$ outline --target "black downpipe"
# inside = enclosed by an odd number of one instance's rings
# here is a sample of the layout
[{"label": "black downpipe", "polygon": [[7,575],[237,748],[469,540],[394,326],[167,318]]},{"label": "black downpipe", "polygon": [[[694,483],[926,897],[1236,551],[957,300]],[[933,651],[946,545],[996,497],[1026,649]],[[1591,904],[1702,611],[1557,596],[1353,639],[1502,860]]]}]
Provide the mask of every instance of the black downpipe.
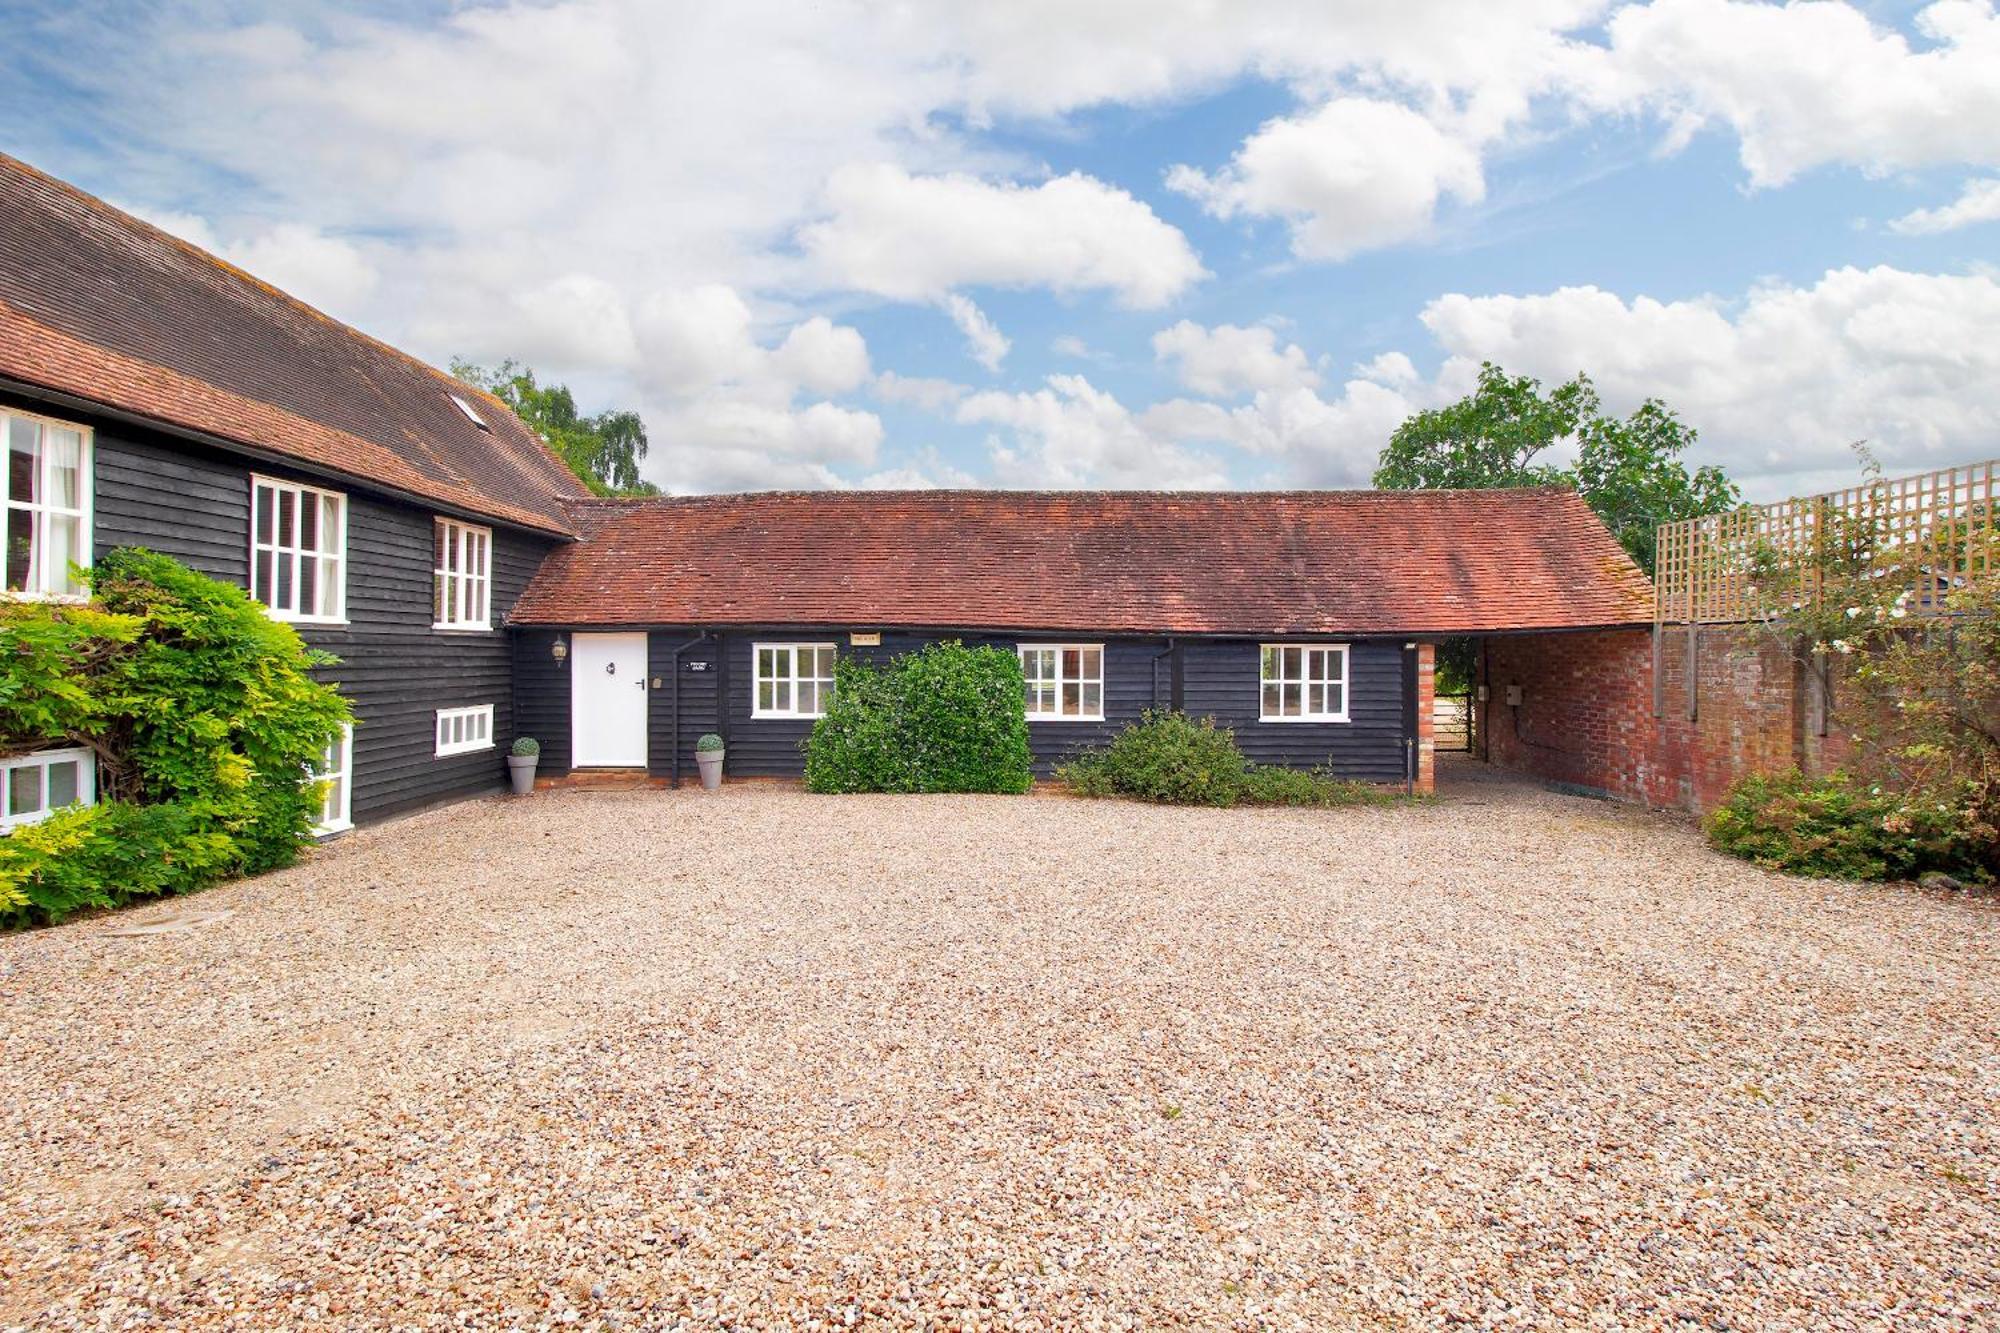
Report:
[{"label": "black downpipe", "polygon": [[670,742],[672,754],[671,767],[671,786],[677,790],[680,781],[681,757],[679,746],[679,684],[681,672],[681,661],[684,653],[708,640],[710,634],[704,630],[695,638],[686,642],[674,649],[670,657],[670,668],[672,675],[672,683],[670,687]]},{"label": "black downpipe", "polygon": [[[1171,657],[1176,649],[1176,640],[1170,636],[1165,641],[1165,649],[1152,656],[1150,685],[1154,707],[1158,708],[1160,700],[1159,673],[1161,662]],[[1169,705],[1173,704],[1171,677],[1170,673],[1169,688]]]}]

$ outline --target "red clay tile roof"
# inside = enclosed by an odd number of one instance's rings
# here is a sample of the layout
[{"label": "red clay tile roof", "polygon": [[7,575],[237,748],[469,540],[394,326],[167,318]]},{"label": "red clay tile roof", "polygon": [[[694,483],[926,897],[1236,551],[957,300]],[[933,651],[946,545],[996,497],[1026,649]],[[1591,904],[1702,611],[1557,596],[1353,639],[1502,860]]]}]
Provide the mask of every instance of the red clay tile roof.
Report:
[{"label": "red clay tile roof", "polygon": [[576,502],[568,506],[583,538],[552,553],[510,616],[511,623],[553,625],[827,625],[1206,634],[1436,634],[1650,623],[1652,590],[1645,577],[1575,492],[1554,488],[1504,491],[1219,493],[825,492]]},{"label": "red clay tile roof", "polygon": [[[552,533],[571,531],[561,500],[584,489],[546,446],[501,403],[304,305],[208,254],[0,153],[0,375],[383,485],[452,507]],[[471,400],[492,429],[481,432],[451,404],[447,392]]]}]

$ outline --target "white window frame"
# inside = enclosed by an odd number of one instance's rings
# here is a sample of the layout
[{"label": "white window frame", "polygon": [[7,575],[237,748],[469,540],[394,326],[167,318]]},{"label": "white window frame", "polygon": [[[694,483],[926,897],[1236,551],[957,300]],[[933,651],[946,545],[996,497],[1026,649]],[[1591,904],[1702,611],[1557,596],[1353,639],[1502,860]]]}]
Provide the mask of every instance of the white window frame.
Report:
[{"label": "white window frame", "polygon": [[[75,806],[87,806],[96,804],[95,769],[95,753],[85,747],[67,747],[41,751],[0,759],[0,836],[42,821],[58,810]],[[51,808],[47,802],[47,769],[53,764],[73,760],[78,763],[77,798],[67,806]],[[40,769],[41,804],[34,810],[18,814],[12,813],[15,773],[28,769]]]},{"label": "white window frame", "polygon": [[439,516],[434,523],[434,630],[469,632],[490,631],[493,529]]},{"label": "white window frame", "polygon": [[[271,618],[289,623],[346,625],[347,591],[346,586],[349,502],[346,493],[255,474],[251,478],[251,542],[249,580],[251,597],[265,605]],[[311,612],[298,605],[280,606],[271,601],[275,588],[265,586],[259,575],[259,556],[269,556],[273,566],[270,581],[276,583],[276,568],[282,560],[291,562],[291,590],[295,604],[301,583],[298,570],[307,559],[318,561],[315,583],[317,599]],[[265,533],[261,517],[260,492],[268,489],[272,494],[271,510],[275,521],[281,495],[289,493],[293,498],[293,530],[292,534]],[[321,546],[308,551],[296,542],[303,506],[308,500],[321,511]],[[333,546],[325,546],[326,529],[324,501],[334,500],[337,511]],[[333,599],[330,608],[327,602],[329,588]]]},{"label": "white window frame", "polygon": [[[1344,723],[1349,722],[1352,684],[1350,645],[1342,643],[1275,642],[1261,644],[1259,654],[1259,721],[1275,723]],[[1323,707],[1318,712],[1311,709],[1312,687],[1319,686],[1324,704],[1325,692],[1338,685],[1341,706],[1337,711]],[[1293,686],[1299,691],[1300,712],[1294,716],[1282,712],[1284,691]],[[1313,668],[1314,656],[1324,654],[1321,662],[1337,660],[1340,665],[1338,678],[1322,669],[1316,675]],[[1276,685],[1279,690],[1279,713],[1270,712],[1269,687]],[[1299,652],[1299,674],[1289,673],[1286,653]],[[1276,651],[1279,673],[1275,678],[1269,674],[1270,654]]]},{"label": "white window frame", "polygon": [[[831,665],[825,675],[816,672],[800,674],[799,661],[801,652],[814,652],[817,667],[817,652],[824,651],[838,660],[838,645],[831,642],[757,642],[752,644],[752,718],[815,719],[824,715],[826,699],[834,688]],[[816,707],[810,711],[798,708],[800,681],[815,682]],[[766,682],[774,686],[774,701],[778,686],[784,686],[784,696],[789,702],[784,706],[765,706],[762,701]],[[784,671],[765,673],[766,652],[784,654]]]},{"label": "white window frame", "polygon": [[[1024,675],[1024,700],[1028,722],[1101,723],[1104,719],[1105,650],[1103,643],[1024,643],[1016,646]],[[1028,670],[1030,655],[1053,654],[1053,674],[1029,679]],[[1029,702],[1030,696],[1041,692],[1042,687],[1052,687],[1054,712]],[[1064,712],[1065,697],[1071,686],[1076,687],[1078,712]],[[1092,686],[1096,689],[1097,705],[1095,711],[1082,711],[1087,689]],[[1096,653],[1097,669],[1094,677],[1083,672],[1084,654]],[[1065,670],[1065,655],[1072,652],[1078,653],[1078,671],[1073,675]]]},{"label": "white window frame", "polygon": [[351,723],[343,725],[340,737],[328,746],[321,763],[312,769],[313,778],[320,781],[338,780],[338,791],[322,793],[320,817],[314,828],[314,833],[322,837],[352,828],[352,803],[353,769],[352,757],[353,727]]},{"label": "white window frame", "polygon": [[[69,421],[8,408],[0,410],[0,596],[18,600],[81,602],[88,598],[84,589],[67,590],[69,560],[62,561],[60,569],[52,567],[40,540],[50,516],[70,517],[77,525],[76,548],[81,558],[73,562],[88,569],[93,563],[94,434],[91,428]],[[47,446],[47,433],[54,429],[76,432],[79,436],[77,507],[55,506],[47,501],[53,490],[53,453]],[[12,498],[11,421],[16,419],[36,423],[38,430],[36,493],[42,499],[23,501]],[[5,587],[5,563],[15,526],[24,523],[30,525],[32,585],[11,591]]]},{"label": "white window frame", "polygon": [[474,753],[494,748],[494,705],[488,704],[435,710],[435,757],[441,758]]}]

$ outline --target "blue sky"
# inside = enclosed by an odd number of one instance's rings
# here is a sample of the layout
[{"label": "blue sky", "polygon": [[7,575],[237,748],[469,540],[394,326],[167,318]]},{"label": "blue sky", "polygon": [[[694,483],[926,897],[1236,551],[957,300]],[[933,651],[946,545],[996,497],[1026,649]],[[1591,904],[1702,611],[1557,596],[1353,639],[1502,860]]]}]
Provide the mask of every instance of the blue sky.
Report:
[{"label": "blue sky", "polygon": [[1658,395],[1701,430],[1700,461],[1723,463],[1759,498],[1849,481],[1862,438],[1896,471],[2000,455],[2000,19],[1986,0],[1908,6],[1691,0],[1261,4],[1228,8],[1177,0],[918,7],[658,4],[642,0],[312,8],[241,1],[173,6],[0,5],[0,147],[206,246],[332,313],[429,360],[519,358],[579,389],[589,406],[638,406],[652,433],[651,478],[675,490],[861,485],[1182,486],[1358,485],[1402,417],[1463,393],[1482,358],[1553,382],[1585,370],[1619,411]]}]

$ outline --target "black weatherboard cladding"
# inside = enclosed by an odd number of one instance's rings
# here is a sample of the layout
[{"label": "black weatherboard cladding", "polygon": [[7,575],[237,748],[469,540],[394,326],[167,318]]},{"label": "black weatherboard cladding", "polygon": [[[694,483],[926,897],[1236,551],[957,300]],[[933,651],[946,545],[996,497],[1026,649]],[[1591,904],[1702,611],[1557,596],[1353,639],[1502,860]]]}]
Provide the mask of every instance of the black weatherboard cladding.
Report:
[{"label": "black weatherboard cladding", "polygon": [[[337,684],[356,710],[352,812],[356,822],[496,788],[505,780],[501,755],[514,734],[512,656],[506,630],[458,632],[432,630],[433,510],[367,495],[358,488],[260,465],[163,434],[22,399],[0,399],[24,410],[81,422],[94,428],[94,545],[99,554],[119,546],[141,546],[173,556],[201,572],[241,585],[247,583],[251,473],[341,490],[348,496],[347,626],[298,625],[306,641],[343,659],[322,677]],[[496,527],[493,540],[492,622],[498,625],[553,542]],[[435,709],[494,704],[494,749],[443,759],[435,758]]]},{"label": "black weatherboard cladding", "polygon": [[[715,631],[683,626],[652,629],[649,635],[650,673],[659,684],[649,698],[649,771],[658,777],[672,773],[676,737],[683,781],[693,778],[693,744],[703,732],[720,732],[727,739],[727,772],[734,777],[797,777],[804,767],[799,745],[811,728],[810,720],[752,718],[756,643],[833,643],[841,653],[875,662],[949,638],[1007,648],[1025,643],[1102,642],[1105,649],[1105,720],[1101,722],[1030,722],[1029,735],[1037,772],[1043,775],[1078,747],[1102,744],[1150,707],[1175,707],[1231,725],[1244,752],[1259,763],[1327,767],[1341,776],[1380,782],[1399,782],[1405,773],[1403,648],[1399,642],[1355,641],[1350,646],[1350,721],[1346,723],[1266,723],[1259,721],[1259,642],[1252,640],[1176,640],[1171,649],[1164,638],[1096,638],[1086,635],[1007,635],[883,632],[879,646],[850,646],[849,631],[784,627]],[[569,767],[569,678],[549,652],[557,632],[537,629],[517,635],[516,684],[522,728],[543,740],[542,773],[559,774]],[[672,652],[692,642],[675,671]],[[726,715],[715,708],[718,695],[728,701]],[[679,720],[673,719],[677,679]]]}]

